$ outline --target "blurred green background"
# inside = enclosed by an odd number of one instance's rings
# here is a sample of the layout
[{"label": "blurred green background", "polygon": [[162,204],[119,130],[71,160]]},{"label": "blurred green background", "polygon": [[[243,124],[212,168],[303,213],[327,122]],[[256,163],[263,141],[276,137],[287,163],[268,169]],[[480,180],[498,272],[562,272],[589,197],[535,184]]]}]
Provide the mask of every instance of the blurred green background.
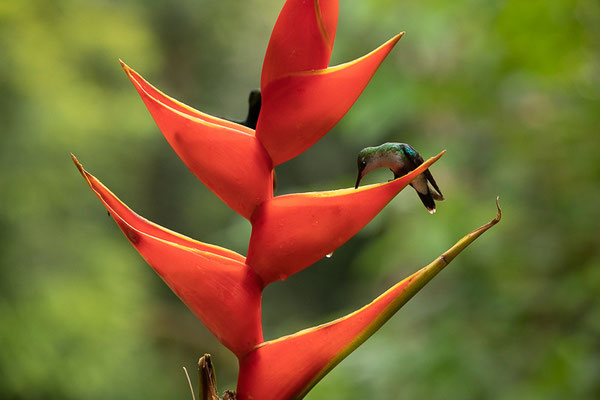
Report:
[{"label": "blurred green background", "polygon": [[[336,318],[365,304],[399,280],[431,261],[466,233],[495,216],[494,198],[499,195],[505,218],[464,253],[387,324],[313,389],[308,399],[600,399],[600,157],[600,2],[592,0],[415,1],[343,0],[332,65],[361,56],[400,31],[407,31],[344,120],[312,149],[278,168],[279,193],[349,187],[355,183],[355,156],[361,148],[389,141],[409,142],[426,158],[446,148],[449,152],[431,169],[447,199],[431,217],[410,189],[401,193],[375,220],[329,258],[282,283],[267,288],[264,297],[265,336],[270,339]],[[235,388],[237,362],[166,287],[128,243],[72,165],[70,152],[136,211],[151,220],[202,241],[228,247],[245,254],[250,232],[250,223],[227,208],[191,174],[167,144],[116,60],[122,59],[168,94],[213,115],[244,119],[248,90],[258,86],[263,54],[283,0],[240,1],[236,0],[24,0],[0,2],[0,399],[190,399],[182,365],[193,371],[202,353],[213,353],[221,390]],[[365,183],[388,180],[391,173],[370,174]]]}]

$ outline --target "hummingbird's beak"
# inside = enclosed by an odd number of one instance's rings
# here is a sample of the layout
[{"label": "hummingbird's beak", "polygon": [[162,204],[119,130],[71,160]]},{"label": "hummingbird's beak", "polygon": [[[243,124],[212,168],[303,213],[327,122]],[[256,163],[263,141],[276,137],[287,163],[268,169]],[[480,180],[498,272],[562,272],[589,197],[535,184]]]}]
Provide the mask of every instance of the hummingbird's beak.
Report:
[{"label": "hummingbird's beak", "polygon": [[361,180],[363,176],[362,172],[364,171],[361,169],[358,171],[358,175],[355,186],[355,189],[357,189]]}]

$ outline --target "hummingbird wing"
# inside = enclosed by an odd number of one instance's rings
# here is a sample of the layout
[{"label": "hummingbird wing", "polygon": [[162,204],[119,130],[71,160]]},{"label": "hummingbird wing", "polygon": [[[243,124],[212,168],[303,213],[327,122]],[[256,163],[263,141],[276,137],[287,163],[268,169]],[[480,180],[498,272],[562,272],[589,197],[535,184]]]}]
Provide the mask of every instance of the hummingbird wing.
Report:
[{"label": "hummingbird wing", "polygon": [[[422,157],[411,145],[405,145],[413,151],[412,154],[407,154],[407,163],[411,172],[424,162]],[[437,193],[431,195],[437,200],[444,200],[443,195],[431,173],[428,169],[423,172],[423,174],[429,183],[430,183]]]},{"label": "hummingbird wing", "polygon": [[442,193],[432,175],[428,168],[427,170],[425,170],[423,174],[433,187],[439,195],[441,197],[440,198],[436,200],[444,200],[443,194]]},{"label": "hummingbird wing", "polygon": [[408,151],[404,150],[405,167],[404,169],[408,172],[412,171],[422,164],[424,161],[420,154],[411,146],[407,144],[402,144],[411,150]]}]

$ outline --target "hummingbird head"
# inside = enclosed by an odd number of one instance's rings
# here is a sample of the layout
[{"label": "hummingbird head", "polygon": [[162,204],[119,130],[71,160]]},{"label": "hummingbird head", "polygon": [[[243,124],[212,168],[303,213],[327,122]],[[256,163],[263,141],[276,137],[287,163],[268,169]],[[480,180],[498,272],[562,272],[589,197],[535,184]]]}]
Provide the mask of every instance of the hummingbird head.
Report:
[{"label": "hummingbird head", "polygon": [[377,148],[371,147],[367,147],[359,152],[357,159],[358,175],[356,183],[355,188],[358,188],[360,182],[365,175],[374,168],[372,163],[376,149]]}]

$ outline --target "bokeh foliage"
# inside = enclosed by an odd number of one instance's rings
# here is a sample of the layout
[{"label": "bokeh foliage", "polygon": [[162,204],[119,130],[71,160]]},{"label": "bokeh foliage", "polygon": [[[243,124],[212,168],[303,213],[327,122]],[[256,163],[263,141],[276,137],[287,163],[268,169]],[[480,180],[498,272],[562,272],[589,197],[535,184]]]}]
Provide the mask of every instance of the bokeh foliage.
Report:
[{"label": "bokeh foliage", "polygon": [[[592,0],[419,1],[343,0],[333,63],[345,62],[371,50],[398,31],[408,31],[348,115],[314,148],[278,168],[279,193],[348,187],[354,185],[356,152],[366,146],[391,141],[409,142],[426,157],[446,148],[448,153],[432,170],[447,199],[431,217],[410,190],[403,191],[377,218],[332,257],[265,291],[264,330],[269,339],[329,320],[363,305],[396,281],[430,261],[463,234],[495,216],[494,197],[500,195],[505,219],[458,259],[381,330],[316,386],[309,399],[409,398],[414,399],[588,399],[600,397],[600,237],[597,232],[600,219],[600,3]],[[145,399],[190,398],[181,367],[193,369],[197,358],[207,351],[213,354],[221,390],[235,387],[236,362],[139,258],[80,177],[69,158],[70,151],[135,210],[151,220],[198,239],[245,253],[251,227],[193,178],[166,143],[116,61],[120,57],[169,94],[214,115],[244,119],[248,90],[258,86],[261,64],[272,25],[283,1],[189,0],[114,1],[26,0],[0,2],[0,399]],[[392,177],[384,171],[368,176],[367,183]]]}]

